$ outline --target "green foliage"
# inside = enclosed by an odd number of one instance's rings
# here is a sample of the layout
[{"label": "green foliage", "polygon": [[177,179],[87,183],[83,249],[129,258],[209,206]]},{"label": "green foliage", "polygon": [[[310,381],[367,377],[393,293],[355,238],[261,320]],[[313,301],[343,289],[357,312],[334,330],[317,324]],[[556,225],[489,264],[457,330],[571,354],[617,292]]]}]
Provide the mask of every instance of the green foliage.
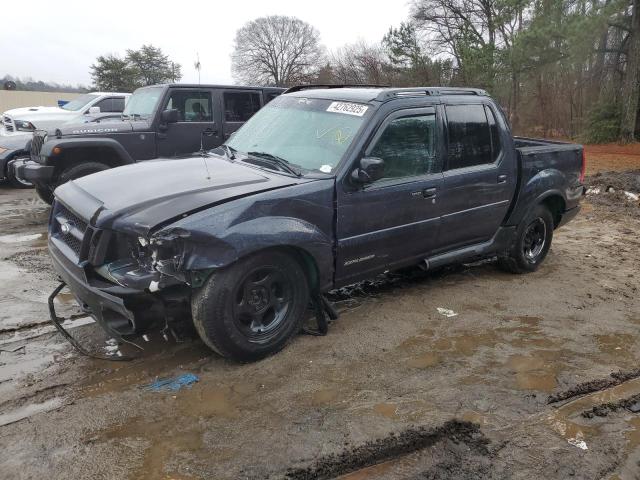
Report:
[{"label": "green foliage", "polygon": [[617,141],[620,137],[620,130],[622,111],[620,105],[615,103],[601,103],[595,105],[589,113],[587,121],[587,126],[583,135],[583,141],[586,143],[607,143]]},{"label": "green foliage", "polygon": [[161,49],[150,45],[144,45],[138,50],[127,50],[127,56],[123,59],[111,54],[98,57],[91,67],[91,73],[96,89],[106,91],[130,92],[142,86],[178,81],[182,77],[180,65],[169,60],[168,56],[163,54]]}]

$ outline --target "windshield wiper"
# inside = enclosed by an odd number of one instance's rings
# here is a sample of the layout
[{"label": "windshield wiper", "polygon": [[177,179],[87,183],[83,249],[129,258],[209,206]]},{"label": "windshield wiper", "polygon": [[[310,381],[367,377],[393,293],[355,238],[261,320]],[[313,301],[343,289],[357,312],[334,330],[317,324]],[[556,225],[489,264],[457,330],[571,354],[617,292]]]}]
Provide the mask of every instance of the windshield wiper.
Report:
[{"label": "windshield wiper", "polygon": [[226,144],[222,144],[221,146],[225,151],[226,156],[231,160],[235,160],[236,156],[235,157],[235,153],[237,153],[237,150],[230,146]]},{"label": "windshield wiper", "polygon": [[247,152],[248,155],[259,158],[261,160],[265,160],[271,163],[282,170],[295,175],[299,177],[303,175],[300,169],[290,162],[278,156],[265,152],[259,152],[253,151],[251,152]]}]

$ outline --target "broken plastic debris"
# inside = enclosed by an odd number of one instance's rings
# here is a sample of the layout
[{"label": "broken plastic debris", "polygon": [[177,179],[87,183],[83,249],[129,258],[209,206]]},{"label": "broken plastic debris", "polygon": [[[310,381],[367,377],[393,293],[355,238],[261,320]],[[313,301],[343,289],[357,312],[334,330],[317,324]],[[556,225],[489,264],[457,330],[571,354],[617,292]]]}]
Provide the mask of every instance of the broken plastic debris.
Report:
[{"label": "broken plastic debris", "polygon": [[624,192],[624,193],[628,200],[634,201],[638,201],[640,198],[640,196],[637,194],[631,192],[625,191]]},{"label": "broken plastic debris", "polygon": [[441,307],[437,307],[437,312],[446,317],[454,317],[458,315],[457,313],[450,309],[443,308]]},{"label": "broken plastic debris", "polygon": [[600,194],[601,190],[600,188],[596,187],[591,187],[586,190],[586,194],[589,195],[595,195]]},{"label": "broken plastic debris", "polygon": [[191,373],[186,373],[173,378],[163,379],[159,379],[150,384],[143,386],[144,389],[155,392],[174,392],[178,391],[184,387],[191,387],[195,383],[199,381],[199,377]]},{"label": "broken plastic debris", "polygon": [[579,438],[571,438],[567,440],[569,444],[573,445],[574,446],[583,450],[588,450],[588,447],[585,441]]},{"label": "broken plastic debris", "polygon": [[159,290],[159,281],[155,281],[155,280],[150,282],[149,289],[150,292],[155,292]]}]

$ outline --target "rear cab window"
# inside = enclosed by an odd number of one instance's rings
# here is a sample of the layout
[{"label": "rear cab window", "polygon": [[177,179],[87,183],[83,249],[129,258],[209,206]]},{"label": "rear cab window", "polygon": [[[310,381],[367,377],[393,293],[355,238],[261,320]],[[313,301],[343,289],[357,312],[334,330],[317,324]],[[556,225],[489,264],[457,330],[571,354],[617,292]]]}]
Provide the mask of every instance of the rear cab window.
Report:
[{"label": "rear cab window", "polygon": [[226,122],[245,122],[251,118],[261,107],[260,92],[232,92],[228,91],[223,93],[224,117]]},{"label": "rear cab window", "polygon": [[[447,169],[451,170],[493,163],[496,157],[492,145],[492,134],[484,104],[472,104],[468,105],[445,105],[447,121],[448,139],[448,156]],[[495,119],[492,115],[495,134],[497,138],[497,126],[495,126]]]}]

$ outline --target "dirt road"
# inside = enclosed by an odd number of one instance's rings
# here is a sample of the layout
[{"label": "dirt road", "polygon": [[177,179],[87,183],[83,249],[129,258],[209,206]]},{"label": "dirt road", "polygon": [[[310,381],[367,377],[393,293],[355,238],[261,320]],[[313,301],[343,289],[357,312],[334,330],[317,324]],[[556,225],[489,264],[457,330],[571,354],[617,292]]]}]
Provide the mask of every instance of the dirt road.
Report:
[{"label": "dirt road", "polygon": [[[520,277],[502,272],[491,263],[458,267],[431,274],[413,272],[388,276],[331,294],[341,314],[326,337],[298,336],[282,353],[255,364],[239,365],[213,355],[186,329],[181,344],[155,335],[144,346],[143,358],[130,362],[97,361],[78,356],[48,324],[46,298],[56,283],[45,252],[47,208],[31,192],[0,188],[0,390],[0,476],[4,479],[234,479],[243,478],[454,479],[633,479],[640,478],[640,414],[631,412],[640,396],[640,300],[638,296],[640,256],[640,218],[632,205],[620,209],[605,201],[587,203],[577,220],[556,232],[549,258],[538,272]],[[84,341],[109,349],[102,334],[80,314],[67,294],[57,306],[64,315],[78,317],[69,324],[72,332]],[[198,375],[199,382],[174,392],[155,392],[143,387],[156,380],[186,373]]]}]

